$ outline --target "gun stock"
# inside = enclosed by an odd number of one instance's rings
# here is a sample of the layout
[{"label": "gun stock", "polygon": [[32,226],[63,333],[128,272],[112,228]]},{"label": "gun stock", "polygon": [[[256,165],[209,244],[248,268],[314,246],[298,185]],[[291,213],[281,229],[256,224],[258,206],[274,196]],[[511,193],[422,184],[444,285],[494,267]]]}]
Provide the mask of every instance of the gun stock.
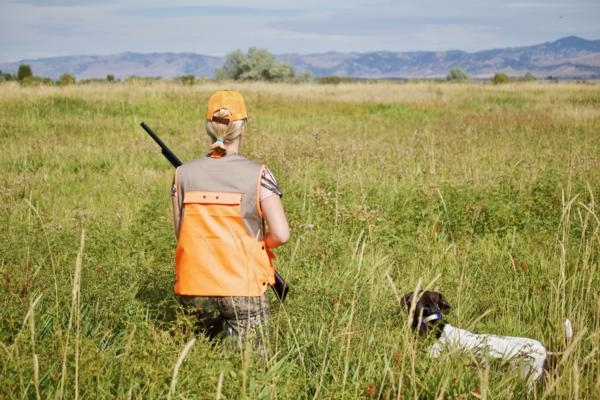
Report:
[{"label": "gun stock", "polygon": [[[149,126],[145,122],[141,122],[141,126],[152,138],[160,147],[162,153],[172,165],[176,168],[183,164],[181,161],[169,148]],[[283,303],[284,302],[289,290],[289,286],[280,274],[275,270],[275,283],[271,287],[279,300]]]}]

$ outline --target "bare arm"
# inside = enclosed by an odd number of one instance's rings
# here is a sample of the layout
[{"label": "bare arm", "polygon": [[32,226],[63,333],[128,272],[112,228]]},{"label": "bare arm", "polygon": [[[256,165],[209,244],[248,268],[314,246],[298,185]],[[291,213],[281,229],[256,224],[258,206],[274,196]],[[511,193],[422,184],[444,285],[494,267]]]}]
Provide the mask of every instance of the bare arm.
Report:
[{"label": "bare arm", "polygon": [[171,193],[172,200],[173,220],[175,235],[177,239],[179,238],[181,209],[181,205],[179,199],[179,194],[177,188],[177,169],[174,178]]},{"label": "bare arm", "polygon": [[173,220],[175,233],[177,240],[179,236],[180,224],[180,206],[177,197],[173,197],[172,199],[173,211]]},{"label": "bare arm", "polygon": [[270,196],[261,201],[261,206],[264,218],[268,226],[268,230],[265,234],[264,239],[265,243],[268,248],[275,248],[287,242],[290,237],[290,232],[289,227],[283,208],[280,197],[278,196]]}]

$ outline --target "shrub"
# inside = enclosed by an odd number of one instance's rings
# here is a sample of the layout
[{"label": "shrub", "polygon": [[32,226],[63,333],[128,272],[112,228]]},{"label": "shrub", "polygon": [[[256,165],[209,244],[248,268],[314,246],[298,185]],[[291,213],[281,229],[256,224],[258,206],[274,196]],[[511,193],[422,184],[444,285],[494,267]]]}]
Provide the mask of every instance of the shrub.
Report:
[{"label": "shrub", "polygon": [[174,79],[184,85],[193,85],[195,82],[195,76],[193,75],[185,75],[181,76]]},{"label": "shrub", "polygon": [[524,75],[523,80],[526,81],[535,81],[536,79],[534,75],[530,72],[528,72]]},{"label": "shrub", "polygon": [[501,84],[508,83],[510,79],[509,78],[506,74],[502,73],[497,73],[493,76],[492,81],[495,84]]},{"label": "shrub", "polygon": [[21,86],[37,86],[44,85],[51,86],[55,85],[55,83],[51,78],[32,76],[27,76],[20,81]]},{"label": "shrub", "polygon": [[68,74],[64,73],[66,74],[61,75],[58,81],[58,84],[61,86],[71,85],[76,83],[76,79],[74,75]]},{"label": "shrub", "polygon": [[0,70],[0,82],[5,81],[10,81],[15,80],[16,77],[13,75],[9,73],[5,73]]},{"label": "shrub", "polygon": [[354,78],[349,77],[327,76],[323,76],[325,77],[321,77],[317,80],[319,84],[332,84],[347,83],[351,83],[356,81],[356,79]]},{"label": "shrub", "polygon": [[461,68],[455,67],[450,70],[447,75],[446,80],[449,81],[459,82],[468,80],[468,75]]}]

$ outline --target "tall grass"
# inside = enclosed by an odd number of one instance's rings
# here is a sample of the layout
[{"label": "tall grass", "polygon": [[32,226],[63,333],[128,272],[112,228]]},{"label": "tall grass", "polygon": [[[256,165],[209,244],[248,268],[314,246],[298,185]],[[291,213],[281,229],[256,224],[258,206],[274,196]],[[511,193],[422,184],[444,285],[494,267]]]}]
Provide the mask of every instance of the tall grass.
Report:
[{"label": "tall grass", "polygon": [[[558,361],[545,383],[529,395],[533,398],[600,398],[600,296],[599,292],[600,222],[597,203],[600,193],[600,86],[591,84],[549,84],[527,83],[499,85],[424,83],[365,83],[330,85],[228,84],[245,95],[251,122],[242,150],[251,158],[263,160],[274,172],[284,190],[283,202],[293,231],[292,242],[278,250],[277,266],[293,288],[285,305],[273,299],[266,358],[193,335],[193,322],[182,313],[172,291],[174,238],[170,219],[169,188],[173,170],[138,124],[145,120],[184,161],[205,152],[201,110],[211,92],[222,87],[212,83],[190,86],[159,82],[145,85],[127,84],[27,88],[11,84],[0,84],[0,221],[4,235],[0,235],[0,398],[197,398],[201,399],[518,398],[527,396],[526,385],[510,367],[464,354],[447,355],[434,361],[426,357],[426,342],[414,339],[398,300],[404,292],[427,287],[444,292],[453,307],[448,319],[452,324],[479,332],[533,337],[543,342]],[[561,327],[565,318],[573,321],[574,337],[566,342]]]}]

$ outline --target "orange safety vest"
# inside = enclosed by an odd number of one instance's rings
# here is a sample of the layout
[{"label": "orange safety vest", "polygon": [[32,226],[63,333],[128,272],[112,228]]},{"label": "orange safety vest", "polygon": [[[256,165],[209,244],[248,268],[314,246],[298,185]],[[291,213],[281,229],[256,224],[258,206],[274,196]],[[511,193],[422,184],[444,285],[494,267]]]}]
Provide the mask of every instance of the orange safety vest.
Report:
[{"label": "orange safety vest", "polygon": [[259,197],[259,185],[264,166],[236,154],[218,158],[204,157],[180,166],[176,171],[175,184],[182,211],[175,261],[176,282],[174,288],[175,293],[179,295],[208,296],[261,296],[268,286],[274,283],[274,271],[263,240],[264,227]]}]

